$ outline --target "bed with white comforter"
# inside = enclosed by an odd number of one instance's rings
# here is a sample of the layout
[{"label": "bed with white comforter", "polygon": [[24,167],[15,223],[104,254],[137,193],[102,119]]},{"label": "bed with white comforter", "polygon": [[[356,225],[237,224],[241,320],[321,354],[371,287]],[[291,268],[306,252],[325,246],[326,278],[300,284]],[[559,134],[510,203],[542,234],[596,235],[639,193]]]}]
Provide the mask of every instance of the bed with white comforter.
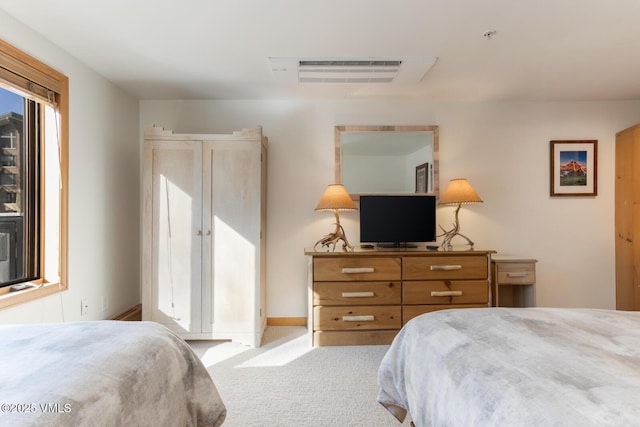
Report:
[{"label": "bed with white comforter", "polygon": [[91,321],[65,323],[0,326],[0,426],[12,426],[220,426],[225,418],[226,409],[210,376],[198,357],[184,341],[159,324],[151,322]]},{"label": "bed with white comforter", "polygon": [[396,337],[380,365],[378,401],[402,421],[408,413],[416,426],[528,426],[640,426],[640,313],[591,309],[520,308],[482,308],[438,311],[419,316],[408,322]]}]

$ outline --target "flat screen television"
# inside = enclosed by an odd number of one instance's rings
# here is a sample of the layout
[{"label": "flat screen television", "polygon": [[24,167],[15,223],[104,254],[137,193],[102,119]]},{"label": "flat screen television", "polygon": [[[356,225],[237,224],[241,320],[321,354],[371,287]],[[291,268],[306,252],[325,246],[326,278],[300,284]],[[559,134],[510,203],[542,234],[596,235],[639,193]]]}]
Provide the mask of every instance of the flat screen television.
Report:
[{"label": "flat screen television", "polygon": [[361,195],[360,200],[360,241],[364,243],[374,243],[380,246],[389,247],[415,247],[418,242],[436,242],[436,200],[434,195]]}]

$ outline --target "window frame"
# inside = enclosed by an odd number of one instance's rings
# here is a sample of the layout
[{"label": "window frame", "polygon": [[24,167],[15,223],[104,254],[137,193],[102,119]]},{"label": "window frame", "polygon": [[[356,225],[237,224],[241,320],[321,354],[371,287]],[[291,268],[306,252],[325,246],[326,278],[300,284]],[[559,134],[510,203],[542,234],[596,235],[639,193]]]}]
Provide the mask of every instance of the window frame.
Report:
[{"label": "window frame", "polygon": [[[68,150],[69,128],[68,114],[69,110],[68,77],[0,39],[0,72],[10,71],[12,80],[7,82],[18,89],[27,86],[35,96],[42,95],[41,90],[55,92],[59,122],[59,170],[60,178],[59,201],[59,242],[45,241],[45,232],[40,232],[40,278],[27,282],[38,285],[22,291],[14,292],[9,292],[9,287],[0,288],[0,310],[64,291],[68,289]],[[48,253],[58,253],[58,274],[55,278],[45,277],[45,262]],[[40,216],[40,227],[44,227],[46,210],[45,201],[45,191],[41,191]],[[41,125],[41,135],[43,139],[45,130]],[[46,188],[46,182],[41,182],[42,188]],[[42,160],[41,168],[47,167]]]}]

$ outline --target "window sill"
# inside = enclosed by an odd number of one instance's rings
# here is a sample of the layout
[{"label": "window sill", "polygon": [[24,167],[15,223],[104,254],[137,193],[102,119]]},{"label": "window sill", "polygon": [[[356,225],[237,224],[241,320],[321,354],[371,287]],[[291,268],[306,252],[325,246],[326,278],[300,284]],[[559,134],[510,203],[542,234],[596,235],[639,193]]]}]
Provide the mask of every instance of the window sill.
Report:
[{"label": "window sill", "polygon": [[9,292],[9,287],[0,288],[0,310],[18,305],[44,297],[58,293],[67,289],[67,287],[59,283],[45,283],[33,288],[15,292]]}]

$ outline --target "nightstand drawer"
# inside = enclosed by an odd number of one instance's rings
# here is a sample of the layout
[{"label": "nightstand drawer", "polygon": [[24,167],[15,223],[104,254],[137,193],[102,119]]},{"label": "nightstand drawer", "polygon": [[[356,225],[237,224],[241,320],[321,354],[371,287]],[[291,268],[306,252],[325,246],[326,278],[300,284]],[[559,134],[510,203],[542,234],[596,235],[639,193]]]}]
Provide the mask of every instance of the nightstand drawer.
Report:
[{"label": "nightstand drawer", "polygon": [[399,329],[401,326],[401,307],[399,306],[368,306],[346,307],[320,306],[314,308],[314,330],[363,330],[386,329]]},{"label": "nightstand drawer", "polygon": [[531,263],[500,263],[496,269],[496,275],[497,283],[502,284],[531,284],[535,283],[535,264]]},{"label": "nightstand drawer", "polygon": [[403,265],[403,280],[421,280],[470,279],[488,279],[488,270],[487,257],[482,255],[476,256],[443,256],[421,257],[405,257]]},{"label": "nightstand drawer", "polygon": [[333,305],[383,305],[397,305],[401,304],[401,281],[387,281],[383,282],[314,282],[314,305],[322,305],[326,306]]},{"label": "nightstand drawer", "polygon": [[356,257],[345,258],[337,257],[330,257],[328,258],[315,258],[313,261],[313,279],[315,282],[320,281],[361,281],[384,280],[401,280],[401,259],[394,257],[364,257],[360,258]]},{"label": "nightstand drawer", "polygon": [[488,282],[481,280],[470,280],[466,281],[417,281],[411,282],[405,281],[403,285],[403,300],[405,305],[410,304],[439,304],[443,305],[466,304],[488,304]]}]

